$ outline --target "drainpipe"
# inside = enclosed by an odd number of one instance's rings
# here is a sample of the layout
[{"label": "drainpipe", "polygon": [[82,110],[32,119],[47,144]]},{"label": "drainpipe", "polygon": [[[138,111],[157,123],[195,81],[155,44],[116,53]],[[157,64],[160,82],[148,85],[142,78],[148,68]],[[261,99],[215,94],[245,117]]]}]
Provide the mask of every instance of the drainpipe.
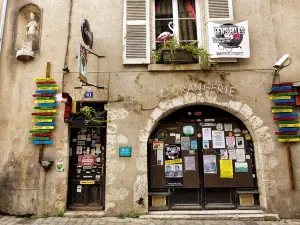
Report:
[{"label": "drainpipe", "polygon": [[1,57],[2,46],[3,38],[5,17],[6,13],[7,5],[7,0],[4,0],[3,3],[1,18],[0,29],[0,55]]}]

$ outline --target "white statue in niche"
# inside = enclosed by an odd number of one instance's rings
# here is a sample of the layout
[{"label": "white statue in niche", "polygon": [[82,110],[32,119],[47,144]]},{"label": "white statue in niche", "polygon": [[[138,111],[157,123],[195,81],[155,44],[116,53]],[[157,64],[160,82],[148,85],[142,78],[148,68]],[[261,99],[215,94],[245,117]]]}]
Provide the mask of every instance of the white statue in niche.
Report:
[{"label": "white statue in niche", "polygon": [[30,14],[30,18],[29,22],[26,27],[26,35],[28,40],[24,40],[22,45],[22,49],[18,50],[16,56],[17,59],[24,60],[29,60],[34,58],[34,50],[37,50],[38,48],[38,40],[39,30],[39,26],[35,19],[35,15],[31,12]]}]

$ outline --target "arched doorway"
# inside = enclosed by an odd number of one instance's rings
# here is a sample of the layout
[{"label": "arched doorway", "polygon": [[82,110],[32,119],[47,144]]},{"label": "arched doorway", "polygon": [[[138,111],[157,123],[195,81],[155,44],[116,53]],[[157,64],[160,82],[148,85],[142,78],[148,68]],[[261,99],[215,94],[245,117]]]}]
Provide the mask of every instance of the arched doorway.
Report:
[{"label": "arched doorway", "polygon": [[177,110],[160,121],[152,132],[148,140],[148,168],[149,210],[188,210],[193,209],[197,210],[204,209],[255,209],[259,208],[259,196],[256,173],[254,149],[251,135],[242,121],[233,115],[221,109],[215,107],[204,105],[193,105]]}]

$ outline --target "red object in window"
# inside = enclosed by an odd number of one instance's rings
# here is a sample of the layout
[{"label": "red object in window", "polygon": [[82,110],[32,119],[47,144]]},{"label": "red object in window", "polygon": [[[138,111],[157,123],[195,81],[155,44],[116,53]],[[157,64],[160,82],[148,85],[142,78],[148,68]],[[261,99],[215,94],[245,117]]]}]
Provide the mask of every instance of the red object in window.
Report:
[{"label": "red object in window", "polygon": [[186,9],[191,17],[191,19],[192,17],[194,22],[196,19],[196,14],[195,9],[191,3],[190,0],[187,0],[186,3]]}]

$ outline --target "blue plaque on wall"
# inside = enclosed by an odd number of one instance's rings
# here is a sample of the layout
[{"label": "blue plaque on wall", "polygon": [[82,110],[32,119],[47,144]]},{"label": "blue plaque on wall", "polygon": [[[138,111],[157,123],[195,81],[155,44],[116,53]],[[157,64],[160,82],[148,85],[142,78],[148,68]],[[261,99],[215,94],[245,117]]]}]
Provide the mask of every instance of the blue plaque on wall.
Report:
[{"label": "blue plaque on wall", "polygon": [[122,157],[131,157],[131,147],[129,146],[125,146],[127,147],[120,147],[119,150],[119,156]]}]

